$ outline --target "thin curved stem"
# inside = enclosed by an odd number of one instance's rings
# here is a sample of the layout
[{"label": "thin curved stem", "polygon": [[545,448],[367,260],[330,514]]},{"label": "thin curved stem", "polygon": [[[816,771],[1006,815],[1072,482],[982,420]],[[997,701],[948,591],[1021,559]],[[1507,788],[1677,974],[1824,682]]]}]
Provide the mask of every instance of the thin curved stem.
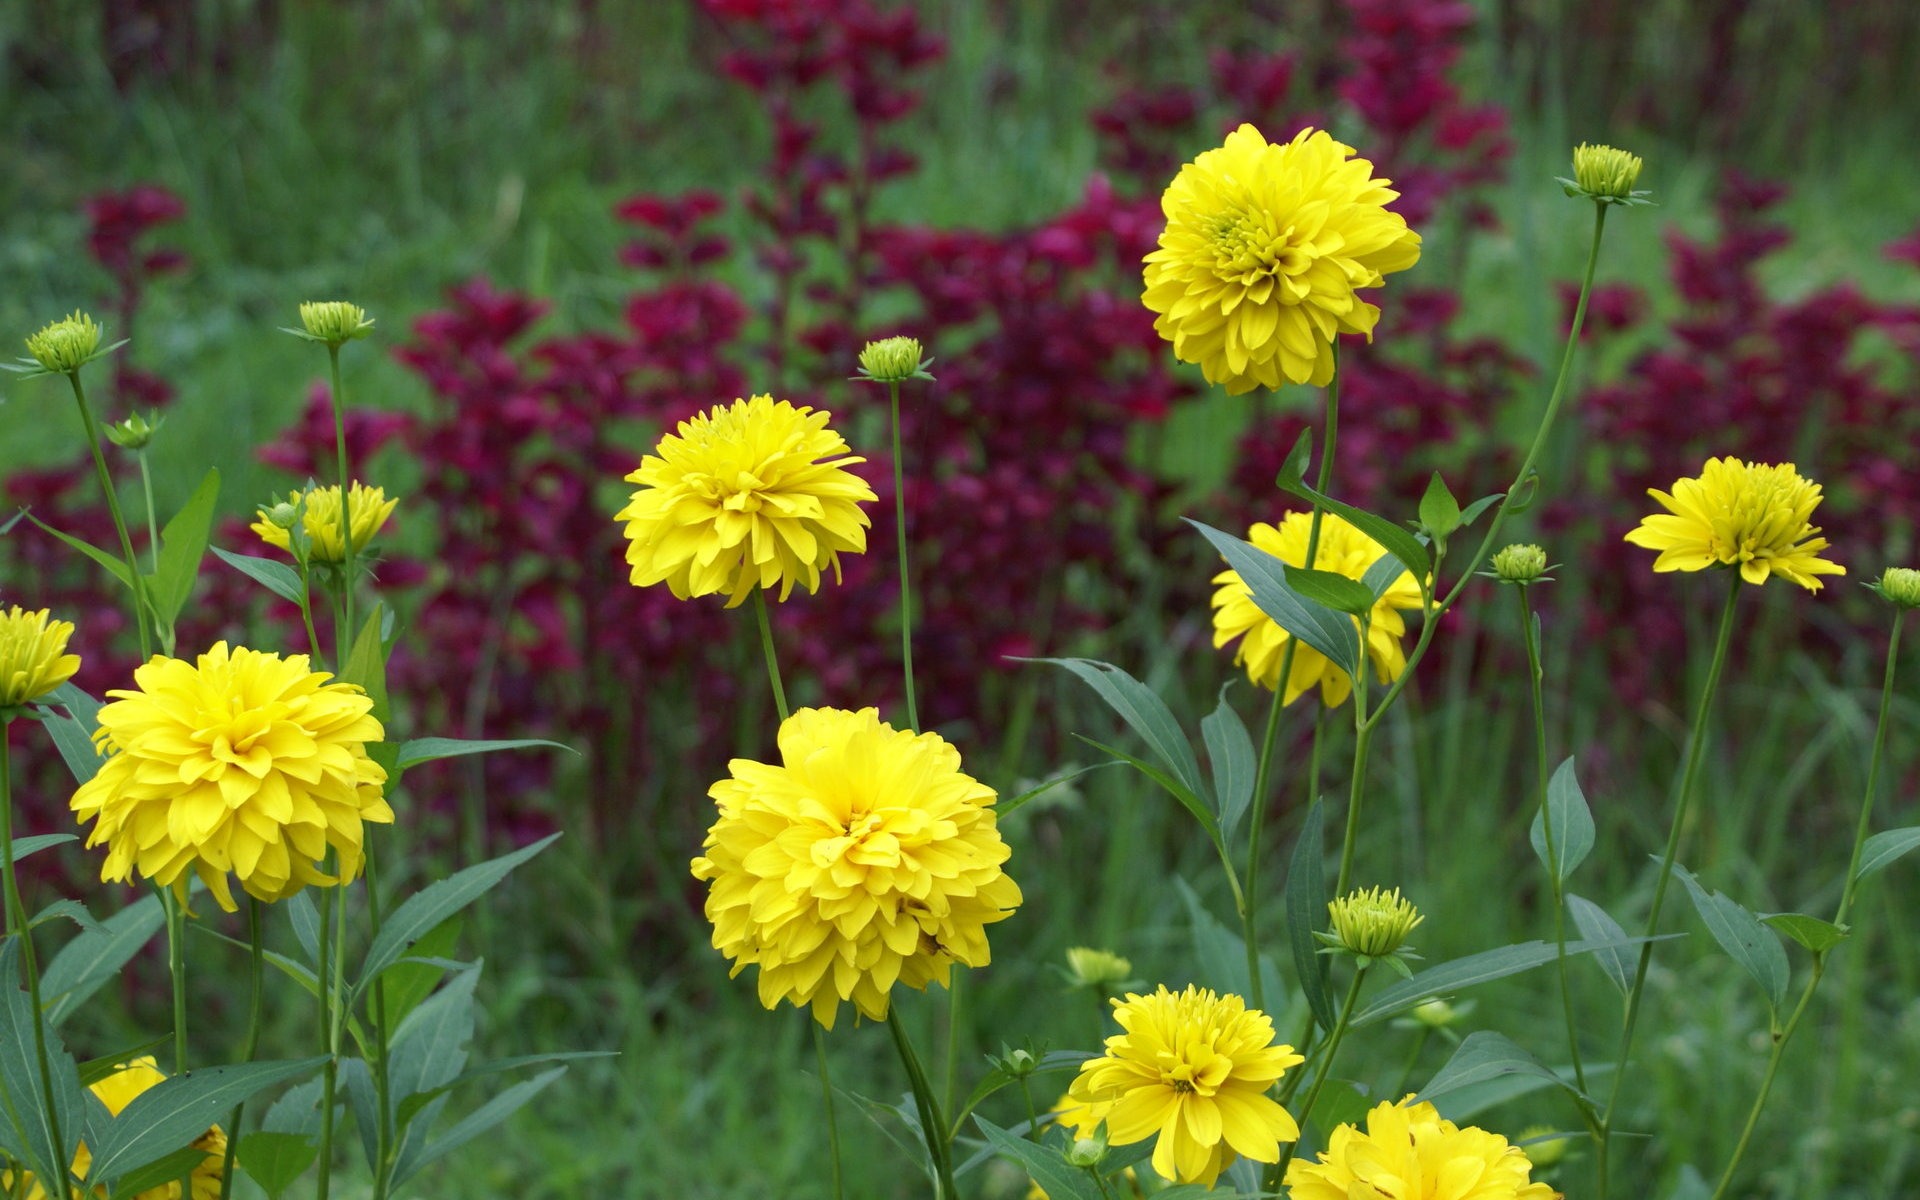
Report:
[{"label": "thin curved stem", "polygon": [[[1314,1079],[1298,1112],[1298,1122],[1304,1131],[1318,1097],[1331,1074],[1335,1058],[1350,1024],[1360,991],[1370,963],[1363,963],[1357,967],[1322,1054],[1322,1058]],[[1268,1190],[1276,1192],[1300,1143],[1296,1140],[1288,1145],[1269,1174]]]},{"label": "thin curved stem", "polygon": [[[261,917],[261,901],[249,895],[248,917],[250,950],[249,969],[250,994],[247,1029],[241,1063],[251,1062],[257,1054],[260,1038],[263,990],[264,938]],[[222,1159],[219,1196],[232,1196],[232,1181],[245,1107],[243,1100],[235,1105],[228,1123],[226,1148]]]},{"label": "thin curved stem", "polygon": [[784,724],[790,714],[774,644],[770,620],[763,589],[755,589],[753,593],[756,616],[762,649],[778,717]]},{"label": "thin curved stem", "polygon": [[129,584],[134,600],[136,630],[142,661],[152,654],[150,631],[153,615],[147,598],[144,575],[140,568],[111,476],[100,444],[101,436],[78,371],[74,369],[68,376],[82,421],[95,468],[97,481],[109,509],[129,572]]},{"label": "thin curved stem", "polygon": [[918,733],[920,727],[917,706],[912,650],[913,609],[904,494],[904,474],[898,381],[889,381],[889,388],[896,525],[896,542],[899,570],[901,605],[901,644],[908,725]]},{"label": "thin curved stem", "polygon": [[898,1013],[897,1006],[889,1004],[887,1023],[898,1053],[908,1075],[936,1183],[936,1200],[954,1200],[957,1195],[953,1180],[949,1143],[945,1135],[946,1127],[940,1114],[940,1107]]}]

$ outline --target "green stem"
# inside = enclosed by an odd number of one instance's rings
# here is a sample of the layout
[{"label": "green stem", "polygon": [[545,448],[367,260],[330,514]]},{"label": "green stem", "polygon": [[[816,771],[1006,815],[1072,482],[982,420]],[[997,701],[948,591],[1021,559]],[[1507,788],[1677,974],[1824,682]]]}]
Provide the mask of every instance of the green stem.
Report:
[{"label": "green stem", "polygon": [[1347,894],[1357,842],[1357,834],[1365,787],[1373,727],[1368,720],[1369,665],[1366,650],[1370,634],[1370,614],[1363,614],[1359,619],[1360,662],[1352,681],[1352,697],[1354,705],[1355,742],[1350,789],[1339,872],[1333,895],[1337,898]]},{"label": "green stem", "polygon": [[6,932],[18,935],[34,1024],[34,1043],[43,1096],[47,1098],[46,1118],[53,1145],[64,1147],[57,1108],[53,1102],[54,1093],[51,1065],[46,1045],[45,1017],[41,997],[39,974],[31,927],[19,890],[13,851],[13,817],[11,787],[11,759],[9,730],[11,718],[0,722],[0,870],[3,874]]},{"label": "green stem", "polygon": [[154,572],[157,574],[159,567],[160,540],[157,525],[157,514],[152,485],[147,451],[143,448],[137,452],[136,457],[141,477],[150,542],[150,558]]},{"label": "green stem", "polygon": [[186,900],[173,889],[165,889],[169,964],[172,989],[173,1023],[173,1071],[177,1076],[188,1070],[185,943]]},{"label": "green stem", "polygon": [[901,638],[905,694],[909,726],[917,732],[920,728],[917,705],[912,652],[912,626],[913,612],[904,493],[904,475],[898,381],[889,381],[897,551],[899,566],[901,605]]},{"label": "green stem", "polygon": [[[329,345],[331,388],[331,402],[336,438],[337,465],[340,491],[340,517],[344,559],[340,567],[346,637],[353,637],[355,570],[355,552],[350,495],[351,481],[344,424],[345,404],[340,368],[340,346]],[[350,641],[335,648],[340,660],[345,663]]]},{"label": "green stem", "polygon": [[960,1055],[960,1033],[962,1020],[961,975],[953,969],[957,964],[950,964],[947,988],[947,1042],[941,1093],[943,1111],[952,1111],[956,1102],[957,1072]]},{"label": "green stem", "polygon": [[[250,943],[249,977],[250,993],[247,1028],[241,1062],[251,1062],[257,1054],[260,1039],[263,987],[264,939],[261,917],[261,901],[249,895],[248,908]],[[221,1168],[220,1197],[232,1196],[232,1182],[245,1105],[244,1100],[235,1105],[228,1123],[226,1146]]]},{"label": "green stem", "polygon": [[1541,815],[1553,904],[1553,924],[1559,982],[1570,1056],[1579,1092],[1586,1094],[1588,1087],[1578,1043],[1578,1028],[1565,947],[1565,917],[1564,882],[1559,873],[1556,836],[1551,809],[1547,802],[1548,782],[1548,753],[1540,646],[1536,634],[1528,587],[1523,584],[1515,587],[1519,604],[1529,677],[1535,738],[1536,776],[1535,798],[1537,810]]},{"label": "green stem", "polygon": [[[1729,582],[1709,672],[1697,704],[1674,812],[1644,933],[1648,939],[1656,934],[1660,917],[1705,748],[1712,705],[1728,654],[1742,579],[1737,571],[1729,571]],[[1633,982],[1628,994],[1622,1034],[1610,1096],[1601,1117],[1598,1131],[1597,1168],[1599,1175],[1599,1200],[1605,1200],[1612,1123],[1627,1068],[1652,952],[1652,941],[1642,943]]]},{"label": "green stem", "polygon": [[332,1055],[332,1022],[330,1010],[332,991],[328,984],[333,946],[333,924],[323,909],[321,913],[315,981],[318,1006],[320,1049],[328,1057],[322,1072],[321,1130],[317,1163],[316,1200],[326,1200],[329,1194],[333,1153],[334,1112],[338,1065]]},{"label": "green stem", "polygon": [[1423,620],[1421,632],[1401,674],[1379,701],[1372,718],[1376,724],[1401,694],[1430,645],[1441,618],[1456,603],[1494,547],[1509,512],[1509,506],[1516,492],[1525,484],[1547,442],[1563,404],[1590,297],[1608,206],[1597,204],[1589,253],[1576,306],[1554,385],[1535,437],[1501,503],[1496,505],[1486,533],[1461,572],[1454,586]]},{"label": "green stem", "polygon": [[898,1013],[898,1007],[890,1004],[887,1018],[888,1026],[904,1068],[908,1074],[936,1182],[936,1200],[955,1200],[957,1193],[953,1180],[949,1146],[937,1098],[933,1092]]},{"label": "green stem", "polygon": [[[1304,1127],[1325,1084],[1330,1077],[1336,1056],[1349,1026],[1366,973],[1371,963],[1362,963],[1357,968],[1324,1048],[1319,1068],[1299,1110],[1299,1123]],[[1288,1145],[1269,1175],[1267,1191],[1277,1192],[1286,1170],[1300,1144],[1298,1140]]]},{"label": "green stem", "polygon": [[[1843,927],[1851,910],[1859,881],[1859,866],[1877,794],[1879,771],[1883,756],[1905,610],[1896,610],[1890,635],[1879,707],[1866,784],[1844,888],[1834,922]],[[1755,1131],[1788,1044],[1823,977],[1827,960],[1827,953],[1816,953],[1808,982],[1787,1023],[1774,1037],[1768,1064],[1738,1142],[1714,1192],[1712,1200],[1719,1200],[1727,1191]]]},{"label": "green stem", "polygon": [[137,560],[116,491],[100,445],[100,433],[86,396],[79,370],[68,373],[94,463],[97,480],[109,509],[129,572],[130,586],[134,599],[136,629],[142,661],[151,656],[150,624],[152,616],[146,593],[145,578]]},{"label": "green stem", "polygon": [[[388,1019],[383,976],[376,976],[372,983],[372,1011],[369,1016],[374,1044],[374,1057],[371,1070],[376,1096],[377,1111],[382,1116],[376,1128],[374,1200],[385,1200],[391,1188],[392,1159],[397,1148],[393,1145]],[[369,919],[370,937],[377,940],[381,927],[381,918],[375,857],[371,829],[364,847],[363,871]]]},{"label": "green stem", "polygon": [[1041,1132],[1038,1119],[1038,1111],[1033,1099],[1029,1080],[1025,1075],[1018,1079],[1028,1116],[1028,1124],[1027,1135],[1030,1140],[1040,1141]]},{"label": "green stem", "polygon": [[753,595],[760,640],[778,717],[783,724],[790,715],[773,639],[770,620],[763,589],[755,589]]},{"label": "green stem", "polygon": [[833,1194],[835,1200],[843,1200],[844,1194],[841,1149],[834,1109],[833,1091],[829,1071],[824,1030],[809,1014],[807,1020],[811,1027],[818,1071],[821,1083],[822,1097],[830,1151]]}]

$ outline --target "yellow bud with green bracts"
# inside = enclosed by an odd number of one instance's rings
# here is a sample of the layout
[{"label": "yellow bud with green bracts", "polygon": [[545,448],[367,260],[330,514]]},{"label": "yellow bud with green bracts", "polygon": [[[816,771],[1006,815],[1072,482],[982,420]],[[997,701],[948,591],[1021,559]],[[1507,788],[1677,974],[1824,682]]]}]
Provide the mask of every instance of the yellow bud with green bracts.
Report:
[{"label": "yellow bud with green bracts", "polygon": [[933,379],[925,370],[932,360],[922,358],[923,351],[920,341],[911,337],[898,336],[867,343],[859,355],[859,374],[854,378],[886,383],[895,383],[909,379]]},{"label": "yellow bud with green bracts", "polygon": [[1329,903],[1328,907],[1332,928],[1332,944],[1357,956],[1368,959],[1385,958],[1400,951],[1412,930],[1425,920],[1411,903],[1403,898],[1397,888],[1390,891],[1378,887],[1356,890]]},{"label": "yellow bud with green bracts", "polygon": [[368,336],[374,323],[359,306],[344,301],[304,302],[298,308],[304,331],[289,331],[337,349],[346,342]]},{"label": "yellow bud with green bracts", "polygon": [[1521,585],[1536,583],[1548,578],[1545,573],[1548,568],[1546,552],[1538,545],[1517,543],[1504,547],[1493,556],[1491,564],[1494,575],[1500,582]]},{"label": "yellow bud with green bracts", "polygon": [[73,373],[98,354],[104,330],[90,315],[75,310],[69,317],[50,323],[25,341],[34,360],[47,372],[59,374]]},{"label": "yellow bud with green bracts", "polygon": [[1649,204],[1648,192],[1635,190],[1644,162],[1639,156],[1608,146],[1583,143],[1573,153],[1573,179],[1558,179],[1567,195],[1591,199],[1597,203],[1630,206]]},{"label": "yellow bud with green bracts", "polygon": [[1900,567],[1890,567],[1885,570],[1880,580],[1868,585],[1884,599],[1898,608],[1904,610],[1920,607],[1920,569]]}]

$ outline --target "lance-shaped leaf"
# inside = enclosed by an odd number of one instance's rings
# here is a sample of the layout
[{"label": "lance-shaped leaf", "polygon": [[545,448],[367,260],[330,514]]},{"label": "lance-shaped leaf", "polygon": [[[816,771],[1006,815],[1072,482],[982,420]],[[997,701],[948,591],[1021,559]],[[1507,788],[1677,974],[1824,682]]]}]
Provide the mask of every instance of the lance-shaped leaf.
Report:
[{"label": "lance-shaped leaf", "polygon": [[1351,676],[1358,670],[1360,647],[1355,618],[1307,598],[1288,583],[1289,570],[1278,558],[1242,539],[1188,518],[1188,523],[1198,529],[1218,550],[1247,587],[1256,606],[1283,629],[1318,651]]},{"label": "lance-shaped leaf", "polygon": [[[4,1091],[4,1103],[0,1105],[0,1145],[27,1164],[41,1179],[65,1179],[81,1135],[86,1106],[75,1063],[49,1021],[41,1020],[21,984],[19,935],[8,935],[0,947],[0,1091]],[[51,1082],[41,1074],[34,1033],[37,1019],[42,1028]]]},{"label": "lance-shaped leaf", "polygon": [[1761,986],[1776,1013],[1786,999],[1790,971],[1784,948],[1775,934],[1764,926],[1756,915],[1725,895],[1716,892],[1709,894],[1689,871],[1675,863],[1674,871],[1686,886],[1695,907],[1714,938]]},{"label": "lance-shaped leaf", "polygon": [[1466,1036],[1448,1061],[1420,1092],[1418,1099],[1428,1101],[1461,1089],[1511,1075],[1530,1076],[1559,1086],[1576,1096],[1581,1094],[1578,1089],[1502,1034],[1490,1031],[1477,1031]]},{"label": "lance-shaped leaf", "polygon": [[1017,1136],[977,1115],[974,1120],[996,1152],[1020,1165],[1052,1200],[1101,1200],[1101,1194],[1092,1177],[1084,1170],[1070,1165],[1056,1146],[1031,1141]]},{"label": "lance-shaped leaf", "polygon": [[1569,911],[1582,937],[1595,943],[1621,943],[1594,951],[1594,960],[1623,995],[1628,993],[1634,968],[1624,947],[1628,937],[1626,931],[1600,906],[1577,895],[1567,894],[1566,901]]},{"label": "lance-shaped leaf", "polygon": [[95,1147],[87,1181],[94,1185],[108,1184],[175,1151],[201,1136],[227,1112],[265,1088],[292,1080],[315,1070],[327,1060],[322,1056],[297,1060],[265,1061],[203,1068],[163,1080],[135,1098],[111,1122]]},{"label": "lance-shaped leaf", "polygon": [[1885,831],[1871,836],[1864,842],[1857,878],[1863,879],[1884,868],[1920,845],[1920,826]]},{"label": "lance-shaped leaf", "polygon": [[1223,841],[1231,842],[1233,832],[1252,800],[1257,770],[1256,752],[1245,725],[1227,700],[1228,685],[1222,685],[1215,711],[1201,721],[1201,728],[1212,770],[1220,831]]},{"label": "lance-shaped leaf", "polygon": [[100,923],[100,930],[83,932],[66,944],[47,966],[42,975],[41,990],[50,1023],[59,1024],[109,981],[117,977],[123,966],[149,942],[160,929],[164,920],[158,896],[148,895]]},{"label": "lance-shaped leaf", "polygon": [[1146,743],[1155,758],[1194,798],[1206,800],[1209,792],[1188,738],[1168,706],[1153,690],[1121,668],[1105,662],[1080,658],[1019,659],[1062,667],[1089,685]]},{"label": "lance-shaped leaf", "polygon": [[[1436,965],[1382,990],[1350,1022],[1356,1026],[1369,1024],[1414,1007],[1427,998],[1526,971],[1555,959],[1559,952],[1553,943],[1535,940],[1477,953]],[[1651,938],[1639,937],[1605,941],[1584,940],[1566,943],[1565,953],[1570,956],[1614,949],[1636,949],[1647,942],[1665,940],[1678,934]]]},{"label": "lance-shaped leaf", "polygon": [[[1569,757],[1561,763],[1551,778],[1542,810],[1536,813],[1531,830],[1531,841],[1538,858],[1561,885],[1589,854],[1594,844],[1595,828],[1589,806],[1577,780],[1573,758]],[[1552,854],[1549,853],[1546,822],[1549,817],[1552,823]]]},{"label": "lance-shaped leaf", "polygon": [[410,740],[400,747],[397,763],[398,770],[402,771],[425,762],[448,758],[518,749],[539,748],[551,748],[576,753],[573,748],[562,743],[544,739],[511,739],[477,740],[432,737]]},{"label": "lance-shaped leaf", "polygon": [[280,598],[304,607],[306,603],[306,594],[299,575],[292,567],[274,560],[229,552],[218,547],[212,547],[213,553],[220,559],[249,577]]},{"label": "lance-shaped leaf", "polygon": [[1296,973],[1312,1013],[1323,1029],[1333,1029],[1336,1019],[1325,971],[1325,959],[1318,954],[1319,944],[1313,934],[1326,919],[1328,898],[1324,868],[1324,819],[1321,800],[1316,798],[1308,809],[1290,861],[1285,890],[1288,934]]},{"label": "lance-shaped leaf", "polygon": [[501,882],[508,874],[552,844],[560,835],[556,833],[519,850],[463,870],[429,885],[400,904],[389,916],[368,951],[354,984],[357,992],[401,958],[427,933]]},{"label": "lance-shaped leaf", "polygon": [[404,1154],[395,1164],[393,1179],[396,1188],[417,1174],[420,1170],[497,1126],[528,1103],[566,1072],[566,1066],[557,1066],[530,1079],[510,1086],[458,1121],[443,1134],[416,1154]]},{"label": "lance-shaped leaf", "polygon": [[1305,482],[1304,475],[1311,454],[1312,432],[1305,429],[1283,463],[1275,482],[1283,490],[1338,514],[1372,538],[1402,562],[1420,579],[1431,573],[1431,562],[1424,546],[1407,530],[1385,518],[1339,501],[1315,490]]},{"label": "lance-shaped leaf", "polygon": [[153,578],[149,600],[162,626],[171,628],[190,597],[209,541],[215,506],[220,489],[220,474],[212,468],[183,507],[162,529],[157,569]]}]

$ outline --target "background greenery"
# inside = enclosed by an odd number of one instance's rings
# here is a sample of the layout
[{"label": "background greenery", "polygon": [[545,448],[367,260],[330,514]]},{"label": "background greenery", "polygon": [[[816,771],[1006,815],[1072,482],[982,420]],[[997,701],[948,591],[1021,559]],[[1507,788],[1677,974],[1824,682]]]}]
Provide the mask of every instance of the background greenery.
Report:
[{"label": "background greenery", "polygon": [[[346,295],[370,307],[386,347],[451,284],[480,273],[551,299],[556,331],[609,323],[629,286],[610,205],[632,192],[741,185],[767,135],[755,106],[701,64],[711,51],[690,3],[570,4],[516,0],[341,4],[239,0],[178,6],[182,69],[115,79],[126,58],[91,4],[35,0],[0,7],[0,103],[9,137],[0,206],[0,336],[19,336],[102,293],[106,282],[82,255],[81,198],[102,188],[157,181],[185,198],[188,218],[163,232],[194,265],[153,288],[131,353],[182,387],[155,463],[163,508],[178,504],[209,460],[227,472],[222,506],[232,514],[279,482],[250,452],[291,418],[323,363],[306,345],[274,333],[301,299]],[[1550,3],[1486,3],[1464,79],[1470,94],[1510,106],[1519,142],[1508,180],[1491,198],[1503,221],[1460,265],[1469,321],[1544,357],[1558,348],[1549,285],[1578,271],[1582,222],[1551,183],[1572,141],[1600,137],[1641,150],[1661,206],[1613,223],[1601,277],[1640,283],[1670,312],[1661,228],[1704,229],[1709,186],[1724,163],[1791,180],[1795,253],[1768,268],[1782,295],[1851,277],[1878,296],[1920,298],[1916,273],[1880,259],[1877,247],[1911,229],[1917,110],[1895,65],[1912,60],[1920,35],[1895,4],[1655,3],[1626,7],[1599,32]],[[716,955],[638,976],[630,930],[650,899],[606,894],[594,848],[564,841],[468,927],[468,946],[488,958],[488,1050],[605,1046],[622,1057],[579,1067],[500,1137],[439,1172],[444,1195],[826,1196],[825,1168],[802,1016],[761,1011]],[[1319,5],[982,3],[924,5],[950,50],[913,125],[925,169],[882,194],[882,215],[939,224],[1010,225],[1053,213],[1075,197],[1095,157],[1085,113],[1108,94],[1107,61],[1197,78],[1213,45],[1260,46],[1266,29]],[[1173,806],[1124,771],[1102,771],[1008,822],[1027,905],[995,937],[1000,962],[968,980],[962,1042],[983,1053],[1030,1036],[1061,1048],[1092,1048],[1095,1002],[1065,989],[1050,967],[1072,943],[1129,953],[1142,979],[1179,979],[1191,970],[1197,937],[1187,904],[1156,881],[1180,872],[1222,913],[1204,849]],[[1908,868],[1874,883],[1763,1127],[1759,1195],[1885,1197],[1920,1191],[1920,956],[1910,918],[1920,894]],[[1503,789],[1527,754],[1521,694],[1468,694],[1462,676],[1431,675],[1386,730],[1366,861],[1431,913],[1418,943],[1431,961],[1544,932],[1517,796]],[[1829,834],[1861,788],[1879,650],[1863,644],[1837,663],[1743,648],[1736,667],[1689,865],[1761,908],[1827,904],[1838,882]],[[1699,937],[1657,959],[1643,1037],[1647,1177],[1674,1178],[1670,1152],[1705,1169],[1724,1159],[1764,1057],[1764,1017],[1748,984]],[[1630,745],[1643,755],[1612,766],[1619,794],[1594,795],[1602,845],[1574,887],[1619,909],[1648,886],[1684,716],[1619,712],[1602,674],[1577,662],[1551,675],[1556,745]],[[1187,680],[1190,721],[1223,674],[1196,626],[1092,648],[1173,693]],[[67,458],[76,443],[52,388],[25,384],[4,392],[0,471]],[[854,1197],[916,1194],[903,1157],[843,1106]],[[1479,1016],[1535,1046],[1556,1044],[1543,976],[1481,991]],[[832,1037],[843,1086],[889,1099],[903,1090],[878,1029],[846,1026]],[[1446,1051],[1407,1029],[1353,1042],[1352,1074],[1390,1082],[1403,1062],[1417,1087]],[[1910,824],[1919,707],[1908,672],[1890,748],[1888,813]],[[417,406],[421,385],[382,354],[350,353],[348,386],[361,404]],[[1069,684],[1039,675],[1042,721],[1116,737],[1111,720]],[[1224,461],[1219,422],[1177,424],[1176,461]],[[1485,1114],[1502,1131],[1571,1119],[1520,1101]],[[218,1012],[241,966],[208,953],[200,982]],[[290,996],[276,1007],[280,1046],[303,1039],[306,1017]],[[1614,1010],[1596,971],[1582,970],[1583,1006],[1598,1022]],[[941,1004],[908,995],[907,1011],[939,1045]],[[161,1000],[132,991],[125,1019],[154,1017]],[[7,598],[31,599],[32,580],[4,580]]]}]

